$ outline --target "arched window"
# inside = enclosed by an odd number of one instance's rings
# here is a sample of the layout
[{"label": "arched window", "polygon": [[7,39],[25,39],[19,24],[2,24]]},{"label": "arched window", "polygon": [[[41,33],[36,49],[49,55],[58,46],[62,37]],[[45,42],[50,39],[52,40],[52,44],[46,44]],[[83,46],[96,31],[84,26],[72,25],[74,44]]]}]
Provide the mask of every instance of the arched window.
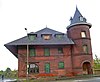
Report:
[{"label": "arched window", "polygon": [[39,73],[39,66],[36,64],[29,64],[29,73]]}]

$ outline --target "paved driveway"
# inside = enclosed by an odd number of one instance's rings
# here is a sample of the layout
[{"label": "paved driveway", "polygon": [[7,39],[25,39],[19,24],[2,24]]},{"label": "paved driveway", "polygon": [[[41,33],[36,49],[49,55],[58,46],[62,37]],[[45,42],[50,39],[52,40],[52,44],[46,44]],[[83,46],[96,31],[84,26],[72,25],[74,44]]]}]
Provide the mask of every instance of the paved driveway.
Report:
[{"label": "paved driveway", "polygon": [[100,77],[97,78],[85,79],[73,80],[66,80],[54,81],[50,81],[53,82],[100,82]]},{"label": "paved driveway", "polygon": [[94,78],[81,80],[75,80],[75,82],[100,82],[100,77],[96,78]]}]

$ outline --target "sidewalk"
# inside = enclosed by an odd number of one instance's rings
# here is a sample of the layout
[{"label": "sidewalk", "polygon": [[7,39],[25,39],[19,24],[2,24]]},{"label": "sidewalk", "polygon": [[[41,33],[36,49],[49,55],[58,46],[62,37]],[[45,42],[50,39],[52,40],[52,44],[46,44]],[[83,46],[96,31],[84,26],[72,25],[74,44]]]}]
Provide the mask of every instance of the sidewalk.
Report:
[{"label": "sidewalk", "polygon": [[0,82],[17,82],[16,79],[7,79],[1,80],[0,78]]},{"label": "sidewalk", "polygon": [[74,80],[60,80],[58,81],[49,81],[52,82],[78,82]]}]

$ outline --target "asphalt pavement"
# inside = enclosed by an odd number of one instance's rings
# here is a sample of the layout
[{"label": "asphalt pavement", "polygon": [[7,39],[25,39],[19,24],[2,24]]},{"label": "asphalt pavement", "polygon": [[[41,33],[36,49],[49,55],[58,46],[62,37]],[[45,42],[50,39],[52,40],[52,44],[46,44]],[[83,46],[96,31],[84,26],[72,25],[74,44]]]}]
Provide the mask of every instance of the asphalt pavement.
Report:
[{"label": "asphalt pavement", "polygon": [[54,81],[50,81],[53,82],[100,82],[100,77],[95,77],[93,78],[84,79],[72,80],[64,80]]},{"label": "asphalt pavement", "polygon": [[79,80],[75,80],[75,82],[100,82],[100,77],[94,77],[96,78],[87,79]]},{"label": "asphalt pavement", "polygon": [[15,79],[7,79],[1,80],[0,78],[0,82],[15,82],[17,80]]}]

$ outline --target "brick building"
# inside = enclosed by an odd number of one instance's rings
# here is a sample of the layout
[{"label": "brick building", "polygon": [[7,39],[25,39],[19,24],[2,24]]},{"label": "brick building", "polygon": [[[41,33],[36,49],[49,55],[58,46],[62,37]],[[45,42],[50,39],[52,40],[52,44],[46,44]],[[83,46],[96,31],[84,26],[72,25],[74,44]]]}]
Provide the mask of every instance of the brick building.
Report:
[{"label": "brick building", "polygon": [[47,27],[36,32],[34,32],[28,33],[28,35],[19,39],[16,40],[9,43],[5,44],[5,47],[11,52],[18,58],[18,74],[19,78],[26,77],[27,71],[27,52],[28,54],[28,65],[29,63],[28,70],[29,76],[31,76],[31,77],[35,75],[38,76],[68,76],[84,74],[91,74],[94,72],[92,71],[93,61],[92,55],[91,42],[90,32],[89,29],[91,28],[91,24],[89,23],[87,23],[86,18],[85,19],[76,7],[75,15],[74,13],[73,19],[71,16],[70,22],[71,21],[70,25],[67,28],[67,33],[64,33],[53,30]]}]

